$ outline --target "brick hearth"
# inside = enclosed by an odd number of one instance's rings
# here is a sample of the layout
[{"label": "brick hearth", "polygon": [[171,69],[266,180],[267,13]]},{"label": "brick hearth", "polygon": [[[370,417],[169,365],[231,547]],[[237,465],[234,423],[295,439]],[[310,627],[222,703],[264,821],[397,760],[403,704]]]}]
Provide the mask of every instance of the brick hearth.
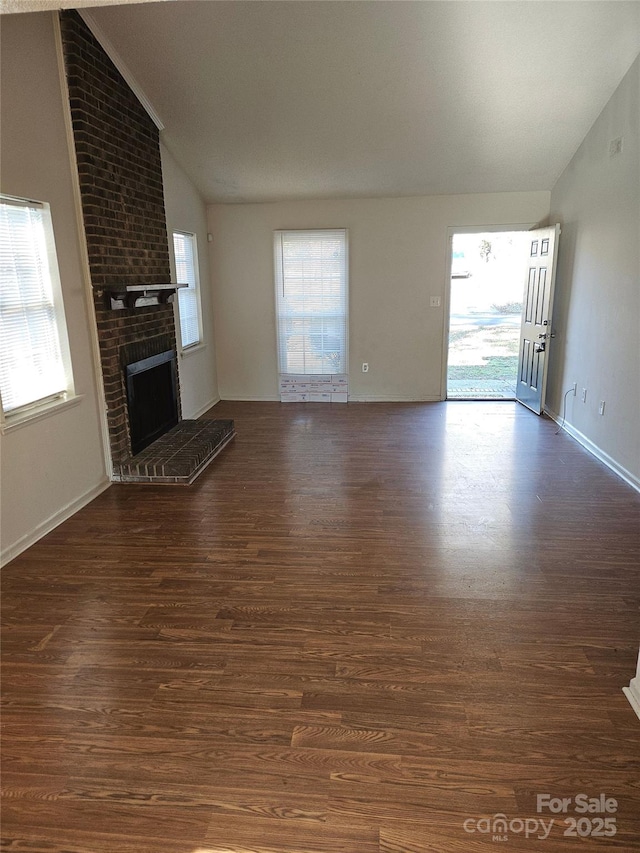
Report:
[{"label": "brick hearth", "polygon": [[121,464],[114,478],[122,482],[132,482],[176,484],[190,484],[207,466],[235,435],[233,420],[184,420],[147,448],[129,460]]}]

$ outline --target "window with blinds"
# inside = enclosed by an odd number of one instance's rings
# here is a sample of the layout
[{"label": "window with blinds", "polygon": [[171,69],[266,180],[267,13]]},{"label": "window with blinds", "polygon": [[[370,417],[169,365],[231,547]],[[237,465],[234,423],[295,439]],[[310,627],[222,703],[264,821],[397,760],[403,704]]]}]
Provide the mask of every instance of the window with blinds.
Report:
[{"label": "window with blinds", "polygon": [[309,374],[322,375],[347,373],[348,318],[347,231],[343,229],[330,230],[275,231],[275,267],[279,370],[280,374]]},{"label": "window with blinds", "polygon": [[14,415],[25,409],[66,396],[73,391],[53,234],[48,204],[0,196],[0,391],[3,413]]},{"label": "window with blinds", "polygon": [[197,260],[196,238],[194,234],[185,232],[173,232],[173,240],[177,282],[189,284],[187,288],[179,288],[178,293],[178,306],[181,343],[182,350],[202,342],[201,341],[198,265]]}]

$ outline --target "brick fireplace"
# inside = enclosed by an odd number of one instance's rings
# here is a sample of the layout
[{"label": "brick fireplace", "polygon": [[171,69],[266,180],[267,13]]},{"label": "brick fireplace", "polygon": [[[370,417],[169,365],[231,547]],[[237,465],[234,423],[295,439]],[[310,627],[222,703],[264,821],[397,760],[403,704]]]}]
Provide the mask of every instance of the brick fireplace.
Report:
[{"label": "brick fireplace", "polygon": [[107,411],[110,444],[114,469],[132,455],[122,368],[129,362],[177,348],[173,308],[170,304],[111,310],[107,292],[121,289],[123,285],[165,283],[170,281],[170,271],[158,129],[77,12],[61,12],[61,27],[86,238],[93,292]]},{"label": "brick fireplace", "polygon": [[[155,458],[145,450],[146,466],[133,460],[125,374],[126,365],[177,349],[173,306],[169,303],[112,309],[110,295],[128,286],[167,284],[171,279],[158,128],[77,12],[60,12],[63,51],[68,85],[73,132],[105,394],[114,479],[150,481],[156,469]],[[181,419],[179,374],[176,369],[177,418]],[[224,432],[227,441],[233,434],[233,423]],[[170,440],[174,459],[177,439]],[[200,447],[197,454],[200,465],[204,450]],[[183,471],[182,463],[169,469]],[[162,460],[167,458],[166,448],[161,451]]]}]

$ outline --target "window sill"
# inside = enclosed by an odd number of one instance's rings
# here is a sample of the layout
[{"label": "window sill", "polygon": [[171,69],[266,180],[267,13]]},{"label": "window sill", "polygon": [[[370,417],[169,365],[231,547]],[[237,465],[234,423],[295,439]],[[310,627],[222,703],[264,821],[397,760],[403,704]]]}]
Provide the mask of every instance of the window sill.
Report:
[{"label": "window sill", "polygon": [[207,347],[206,343],[199,342],[180,351],[180,358],[184,358],[201,351],[205,350]]},{"label": "window sill", "polygon": [[28,410],[11,415],[6,415],[0,426],[0,432],[4,434],[52,416],[62,411],[76,406],[84,399],[84,395],[78,395],[70,396],[63,400],[56,400]]}]

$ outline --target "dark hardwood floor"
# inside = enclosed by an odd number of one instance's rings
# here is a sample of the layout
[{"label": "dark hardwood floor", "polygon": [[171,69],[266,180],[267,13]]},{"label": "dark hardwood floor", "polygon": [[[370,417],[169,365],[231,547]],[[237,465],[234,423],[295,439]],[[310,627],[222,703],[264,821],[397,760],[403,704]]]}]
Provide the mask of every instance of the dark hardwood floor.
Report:
[{"label": "dark hardwood floor", "polygon": [[[639,641],[640,497],[549,422],[513,404],[456,402],[447,404],[218,404],[209,416],[235,419],[238,436],[192,487],[115,485],[3,570],[3,850],[54,853],[378,853],[640,850],[640,724],[621,690],[635,673]],[[575,795],[600,796],[617,799],[616,812],[576,813]],[[537,794],[572,799],[566,813],[536,812]],[[508,841],[494,842],[481,818],[506,815]],[[616,836],[577,835],[610,831],[615,817]],[[547,839],[537,839],[554,817]]]}]

